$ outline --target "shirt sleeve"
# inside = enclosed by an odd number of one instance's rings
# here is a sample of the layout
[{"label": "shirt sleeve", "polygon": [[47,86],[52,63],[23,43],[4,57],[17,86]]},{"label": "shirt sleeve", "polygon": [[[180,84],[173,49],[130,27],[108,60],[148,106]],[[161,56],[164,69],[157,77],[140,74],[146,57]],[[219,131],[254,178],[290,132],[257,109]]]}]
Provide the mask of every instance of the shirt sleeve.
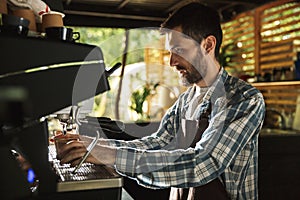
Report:
[{"label": "shirt sleeve", "polygon": [[118,148],[116,158],[115,168],[119,173],[137,180],[140,185],[151,188],[184,187],[193,187],[203,185],[217,177],[224,172],[243,149],[259,132],[264,118],[264,102],[261,95],[257,94],[242,101],[231,104],[227,102],[219,101],[214,106],[212,116],[209,127],[204,132],[201,140],[197,143],[195,148],[181,149],[169,151],[165,150],[156,150],[156,148],[142,149],[123,147]]},{"label": "shirt sleeve", "polygon": [[129,141],[119,140],[109,139],[105,139],[106,142],[108,142],[110,146],[119,147],[117,148],[126,147],[135,149],[148,150],[155,150],[164,148],[167,145],[173,140],[174,136],[175,133],[178,128],[178,118],[180,110],[179,108],[180,100],[178,100],[166,113],[162,119],[159,127],[157,131],[149,136],[146,136],[140,139],[137,139]]}]

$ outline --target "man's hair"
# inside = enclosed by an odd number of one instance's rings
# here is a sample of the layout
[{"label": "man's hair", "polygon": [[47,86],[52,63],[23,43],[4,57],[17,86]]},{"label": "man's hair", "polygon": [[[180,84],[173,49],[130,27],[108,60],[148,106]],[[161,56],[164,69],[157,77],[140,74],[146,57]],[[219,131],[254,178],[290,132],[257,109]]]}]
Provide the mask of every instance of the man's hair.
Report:
[{"label": "man's hair", "polygon": [[212,35],[216,38],[215,57],[218,58],[223,36],[220,21],[220,17],[217,11],[212,8],[207,6],[200,3],[193,2],[182,7],[172,13],[161,25],[161,31],[164,33],[168,29],[172,29],[178,26],[182,27],[183,34],[187,35],[199,43],[204,39],[210,35]]}]

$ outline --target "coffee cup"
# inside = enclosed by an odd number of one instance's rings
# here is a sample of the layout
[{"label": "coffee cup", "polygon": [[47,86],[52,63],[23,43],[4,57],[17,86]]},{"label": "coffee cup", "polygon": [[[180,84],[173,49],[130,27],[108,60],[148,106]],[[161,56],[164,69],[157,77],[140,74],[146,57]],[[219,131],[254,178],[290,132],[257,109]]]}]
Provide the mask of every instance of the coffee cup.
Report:
[{"label": "coffee cup", "polygon": [[30,21],[22,17],[11,15],[6,14],[2,14],[2,25],[5,26],[22,26],[28,28]]},{"label": "coffee cup", "polygon": [[18,36],[27,36],[29,31],[30,30],[26,27],[20,26],[1,26],[0,29],[0,33],[5,34],[3,35]]},{"label": "coffee cup", "polygon": [[49,27],[45,29],[46,34],[46,38],[49,39],[60,40],[72,42],[76,42],[75,41],[80,39],[80,33],[78,32],[73,32],[73,29],[65,27]]},{"label": "coffee cup", "polygon": [[46,13],[42,15],[42,31],[45,32],[46,28],[51,27],[63,27],[64,25],[63,20],[64,14],[57,12],[53,12],[55,11],[47,13]]},{"label": "coffee cup", "polygon": [[29,20],[28,20],[24,18],[12,15],[2,14],[1,13],[2,21],[2,25],[0,28],[0,32],[4,34],[13,35],[19,35],[26,36],[28,33]]},{"label": "coffee cup", "polygon": [[30,27],[28,27],[30,31],[35,31],[37,30],[36,25],[35,16],[32,10],[30,9],[17,9],[12,12],[14,16],[16,16],[24,18],[30,21],[29,26]]}]

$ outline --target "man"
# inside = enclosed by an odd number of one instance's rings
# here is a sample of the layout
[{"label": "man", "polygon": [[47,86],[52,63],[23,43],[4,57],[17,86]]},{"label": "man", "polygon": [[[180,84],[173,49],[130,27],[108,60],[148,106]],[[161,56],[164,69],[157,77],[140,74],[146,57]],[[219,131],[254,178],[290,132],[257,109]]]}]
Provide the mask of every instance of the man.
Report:
[{"label": "man", "polygon": [[[150,188],[171,188],[170,199],[258,199],[257,182],[258,137],[264,118],[265,106],[263,98],[260,92],[242,80],[229,76],[219,63],[217,59],[222,40],[222,33],[218,13],[212,9],[199,3],[191,3],[174,12],[162,25],[161,30],[166,36],[167,45],[170,52],[170,65],[178,71],[184,85],[189,87],[166,113],[161,122],[159,129],[150,136],[130,141],[124,141],[100,139],[86,162],[109,165],[113,167],[121,174],[136,180],[140,185]],[[89,139],[79,135],[81,141],[73,141],[64,147],[61,163],[70,163],[74,166],[78,164],[80,159],[86,151],[85,142]]]}]

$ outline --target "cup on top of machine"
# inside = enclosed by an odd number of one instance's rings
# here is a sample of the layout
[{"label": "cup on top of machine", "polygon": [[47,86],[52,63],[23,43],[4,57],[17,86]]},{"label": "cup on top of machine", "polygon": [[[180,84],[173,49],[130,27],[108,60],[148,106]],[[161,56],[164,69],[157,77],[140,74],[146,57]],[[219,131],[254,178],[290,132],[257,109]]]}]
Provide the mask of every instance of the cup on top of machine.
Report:
[{"label": "cup on top of machine", "polygon": [[65,16],[63,13],[52,11],[49,12],[42,15],[42,31],[45,32],[46,28],[51,27],[63,27],[64,25],[63,21],[63,17]]},{"label": "cup on top of machine", "polygon": [[12,14],[16,16],[24,18],[30,21],[29,26],[30,27],[28,27],[30,31],[35,31],[37,30],[36,25],[35,17],[34,12],[30,9],[17,9],[13,11],[12,10]]},{"label": "cup on top of machine", "polygon": [[21,35],[26,36],[28,32],[28,28],[30,21],[26,19],[25,18],[7,14],[1,14],[2,20],[2,25],[0,28],[0,32],[3,33],[11,35]]},{"label": "cup on top of machine", "polygon": [[73,32],[73,29],[65,27],[49,27],[45,29],[46,37],[48,39],[61,40],[71,42],[75,42],[75,41],[80,39],[80,33],[78,32]]},{"label": "cup on top of machine", "polygon": [[13,15],[21,17],[26,19],[30,21],[29,26],[30,27],[28,27],[30,31],[35,31],[37,30],[35,18],[34,12],[30,9],[17,9],[13,11],[12,10]]}]

